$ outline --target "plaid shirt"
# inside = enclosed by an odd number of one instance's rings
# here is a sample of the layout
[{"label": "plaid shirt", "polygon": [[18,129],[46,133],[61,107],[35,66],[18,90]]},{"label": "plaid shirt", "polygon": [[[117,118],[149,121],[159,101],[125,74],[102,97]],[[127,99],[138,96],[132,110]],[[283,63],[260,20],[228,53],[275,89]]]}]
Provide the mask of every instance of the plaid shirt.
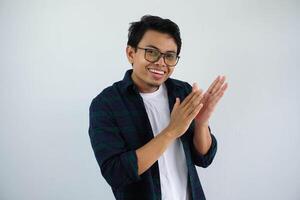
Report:
[{"label": "plaid shirt", "polygon": [[[123,80],[115,83],[111,86],[105,89],[97,96],[92,100],[89,111],[90,115],[89,134],[93,150],[103,176],[111,187],[117,200],[123,200],[134,199],[141,200],[161,200],[161,193],[158,160],[146,171],[142,174],[138,176],[138,168],[136,150],[144,145],[154,137],[142,98],[139,93],[131,78],[132,69],[127,71]],[[198,154],[195,149],[192,140],[194,132],[194,120],[188,130],[180,138],[182,142],[186,158],[186,162],[188,171],[188,184],[192,200],[204,200],[205,196],[196,170],[195,165],[205,168],[211,164],[216,153],[217,147],[217,141],[212,133],[212,144],[207,154],[203,155]],[[192,91],[192,87],[186,82],[168,78],[165,83],[168,91],[170,113],[175,102],[175,98],[179,97],[181,101]]]}]

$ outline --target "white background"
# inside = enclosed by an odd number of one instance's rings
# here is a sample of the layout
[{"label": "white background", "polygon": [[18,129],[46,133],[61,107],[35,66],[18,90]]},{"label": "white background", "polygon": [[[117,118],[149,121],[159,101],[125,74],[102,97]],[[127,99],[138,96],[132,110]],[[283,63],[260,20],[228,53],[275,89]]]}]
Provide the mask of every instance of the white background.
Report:
[{"label": "white background", "polygon": [[138,21],[143,14],[159,15],[164,18],[169,18],[178,24],[181,29],[183,43],[181,59],[172,77],[190,82],[198,82],[201,88],[206,89],[214,78],[221,73],[227,76],[229,88],[212,117],[211,126],[219,145],[215,160],[209,168],[198,168],[198,173],[208,200],[283,200],[300,200],[300,157],[299,153],[300,135],[300,92],[299,88],[300,16],[300,1],[285,0],[261,1],[234,0],[220,1],[141,1],[100,1],[36,0],[18,1],[0,0],[0,86],[1,90],[0,117],[0,200],[30,200],[41,199],[45,200],[114,199],[110,188],[101,175],[89,141],[88,130],[88,110],[91,100],[106,87],[122,78],[126,70],[131,68],[126,58],[125,51],[129,22]]}]

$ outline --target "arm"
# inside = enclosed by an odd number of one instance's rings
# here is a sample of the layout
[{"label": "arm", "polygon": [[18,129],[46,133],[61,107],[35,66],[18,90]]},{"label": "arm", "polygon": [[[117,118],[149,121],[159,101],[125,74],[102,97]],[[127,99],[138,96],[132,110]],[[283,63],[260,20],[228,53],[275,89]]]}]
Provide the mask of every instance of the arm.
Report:
[{"label": "arm", "polygon": [[[209,166],[212,162],[216,154],[217,150],[217,141],[213,134],[212,134],[209,126],[205,127],[202,127],[198,130],[195,126],[193,138],[191,143],[192,155],[195,165],[205,168]],[[197,134],[199,134],[204,137],[203,138],[197,137],[196,133]]]},{"label": "arm", "polygon": [[138,162],[138,174],[140,175],[143,173],[153,165],[159,158],[167,148],[171,142],[172,142],[176,139],[175,138],[171,136],[171,131],[164,129],[163,131],[146,144],[138,149],[136,151]]},{"label": "arm", "polygon": [[108,183],[112,188],[118,188],[139,180],[140,178],[137,171],[137,157],[135,151],[128,149],[123,139],[120,134],[120,131],[111,113],[111,111],[108,105],[103,97],[93,100],[90,106],[89,113],[89,134],[92,147],[94,153],[102,174]]},{"label": "arm", "polygon": [[208,127],[207,125],[202,126],[201,124],[195,123],[195,127],[194,132],[195,132],[193,138],[193,144],[195,147],[195,148],[199,154],[204,155],[206,154],[211,146],[212,142],[212,138]]},{"label": "arm", "polygon": [[[206,93],[201,101],[203,103],[203,107],[200,111],[195,118],[195,122],[193,140],[194,160],[197,166],[206,167],[210,165],[215,155],[217,148],[217,143],[215,137],[211,133],[210,129],[208,125],[208,122],[218,102],[221,98],[227,88],[227,83],[225,83],[225,77],[220,77],[218,76],[210,86]],[[200,90],[196,83],[191,90]]]}]

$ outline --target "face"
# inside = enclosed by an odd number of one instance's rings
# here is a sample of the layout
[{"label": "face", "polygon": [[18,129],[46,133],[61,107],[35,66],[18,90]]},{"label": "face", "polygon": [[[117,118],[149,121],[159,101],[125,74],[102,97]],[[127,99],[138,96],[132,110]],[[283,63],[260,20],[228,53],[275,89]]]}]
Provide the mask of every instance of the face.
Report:
[{"label": "face", "polygon": [[[137,86],[140,92],[147,93],[156,91],[160,85],[166,81],[169,76],[173,73],[174,67],[170,67],[165,64],[163,56],[157,61],[153,63],[150,62],[145,59],[145,50],[141,49],[135,49],[129,46],[126,49],[127,56],[130,63],[133,64],[133,69],[132,78],[134,82]],[[162,53],[167,53],[176,54],[177,50],[177,46],[174,39],[170,35],[151,30],[147,30],[138,45],[138,47],[143,48],[159,50]]]}]

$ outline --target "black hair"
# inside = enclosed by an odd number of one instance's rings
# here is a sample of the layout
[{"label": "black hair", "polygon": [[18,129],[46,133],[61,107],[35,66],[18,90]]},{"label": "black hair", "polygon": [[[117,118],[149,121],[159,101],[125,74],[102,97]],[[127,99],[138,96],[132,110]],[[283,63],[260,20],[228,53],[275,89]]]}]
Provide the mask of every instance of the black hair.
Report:
[{"label": "black hair", "polygon": [[130,23],[130,26],[128,32],[128,40],[127,45],[128,45],[136,49],[138,45],[138,44],[144,35],[146,31],[151,30],[157,31],[162,33],[166,33],[170,35],[174,39],[177,46],[177,55],[179,55],[181,48],[182,43],[181,40],[180,34],[180,30],[177,24],[172,21],[168,19],[164,19],[160,17],[156,16],[148,15],[144,15],[141,19],[140,21]]}]

